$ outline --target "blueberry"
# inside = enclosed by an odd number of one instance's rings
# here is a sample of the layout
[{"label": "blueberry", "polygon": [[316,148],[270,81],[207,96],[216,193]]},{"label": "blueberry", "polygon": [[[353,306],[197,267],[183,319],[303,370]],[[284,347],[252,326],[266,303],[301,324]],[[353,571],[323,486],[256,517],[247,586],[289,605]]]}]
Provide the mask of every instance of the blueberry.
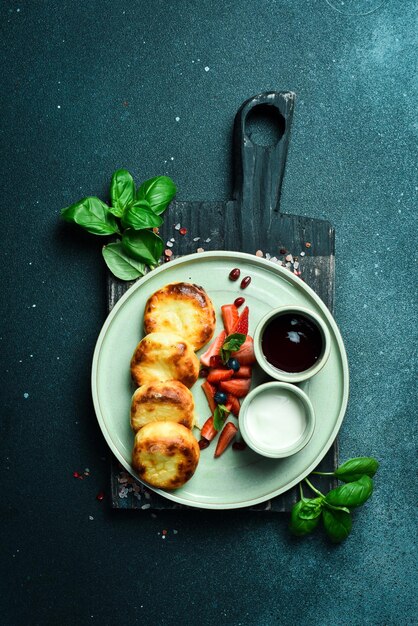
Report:
[{"label": "blueberry", "polygon": [[234,372],[236,372],[240,369],[240,365],[238,360],[235,358],[230,358],[227,362],[227,367],[234,370]]},{"label": "blueberry", "polygon": [[225,403],[227,400],[227,394],[223,392],[219,391],[217,391],[214,396],[214,399],[217,404],[225,404]]}]

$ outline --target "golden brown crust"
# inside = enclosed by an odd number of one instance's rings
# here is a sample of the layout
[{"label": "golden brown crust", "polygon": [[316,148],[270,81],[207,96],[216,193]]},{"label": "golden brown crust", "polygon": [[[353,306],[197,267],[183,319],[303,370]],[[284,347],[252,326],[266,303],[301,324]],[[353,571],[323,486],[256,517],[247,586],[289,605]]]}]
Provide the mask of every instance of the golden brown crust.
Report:
[{"label": "golden brown crust", "polygon": [[186,483],[193,475],[198,465],[200,454],[199,446],[191,431],[181,424],[169,422],[154,422],[146,424],[136,433],[132,457],[132,465],[142,480],[155,487],[166,489],[177,489]]},{"label": "golden brown crust", "polygon": [[193,396],[189,389],[182,383],[176,380],[172,380],[165,382],[154,382],[143,385],[136,390],[133,395],[131,405],[131,427],[135,432],[148,423],[159,421],[172,421],[181,424],[190,429],[194,426],[194,401]]},{"label": "golden brown crust", "polygon": [[141,340],[136,348],[131,360],[131,373],[133,381],[139,386],[154,382],[173,380],[178,380],[189,388],[196,382],[199,374],[199,361],[191,345],[180,336],[170,333],[149,333]]},{"label": "golden brown crust", "polygon": [[177,334],[185,338],[197,350],[204,346],[213,336],[216,323],[216,317],[212,302],[203,288],[190,283],[179,282],[169,284],[156,292],[148,299],[145,309],[144,318],[144,327],[145,333],[158,332],[168,332]]}]

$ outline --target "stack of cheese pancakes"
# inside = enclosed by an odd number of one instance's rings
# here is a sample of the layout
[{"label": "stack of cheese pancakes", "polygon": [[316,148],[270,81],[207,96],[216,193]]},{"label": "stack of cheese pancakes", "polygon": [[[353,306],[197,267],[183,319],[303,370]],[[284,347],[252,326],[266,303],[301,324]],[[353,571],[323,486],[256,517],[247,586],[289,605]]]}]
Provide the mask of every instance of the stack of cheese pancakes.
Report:
[{"label": "stack of cheese pancakes", "polygon": [[195,352],[209,342],[215,332],[216,318],[213,304],[203,288],[187,283],[170,283],[153,294],[147,301],[144,316],[144,337],[137,346],[131,360],[131,376],[137,388],[132,397],[131,412],[131,426],[135,433],[132,464],[142,480],[156,487],[168,489],[175,489],[181,486],[194,475],[201,451],[191,429],[195,426],[194,401],[191,388],[199,376],[199,361]]}]

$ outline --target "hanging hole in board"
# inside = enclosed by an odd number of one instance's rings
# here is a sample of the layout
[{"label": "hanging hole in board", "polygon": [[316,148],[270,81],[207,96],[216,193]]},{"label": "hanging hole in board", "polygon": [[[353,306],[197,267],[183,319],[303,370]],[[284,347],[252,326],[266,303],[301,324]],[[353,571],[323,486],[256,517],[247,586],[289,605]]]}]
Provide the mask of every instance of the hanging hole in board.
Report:
[{"label": "hanging hole in board", "polygon": [[252,143],[260,146],[271,147],[276,145],[282,137],[285,131],[285,119],[281,114],[276,107],[266,104],[261,104],[254,107],[247,115],[245,123],[245,133]]}]

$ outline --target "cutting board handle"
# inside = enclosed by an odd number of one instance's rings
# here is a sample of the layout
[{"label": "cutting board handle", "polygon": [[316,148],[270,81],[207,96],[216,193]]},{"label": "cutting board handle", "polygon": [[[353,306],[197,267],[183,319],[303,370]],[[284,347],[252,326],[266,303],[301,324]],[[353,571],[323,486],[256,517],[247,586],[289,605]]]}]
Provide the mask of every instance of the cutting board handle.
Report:
[{"label": "cutting board handle", "polygon": [[[286,159],[295,99],[295,94],[291,92],[266,92],[253,97],[244,102],[236,114],[234,125],[234,153],[235,175],[234,197],[244,214],[250,210],[254,216],[259,212],[265,217],[268,212],[279,211],[279,200]],[[277,130],[278,140],[274,145],[260,145],[252,141],[246,130],[246,124],[248,116],[256,107],[260,107],[259,111],[263,110],[259,105],[276,108],[274,119],[278,126]]]}]

